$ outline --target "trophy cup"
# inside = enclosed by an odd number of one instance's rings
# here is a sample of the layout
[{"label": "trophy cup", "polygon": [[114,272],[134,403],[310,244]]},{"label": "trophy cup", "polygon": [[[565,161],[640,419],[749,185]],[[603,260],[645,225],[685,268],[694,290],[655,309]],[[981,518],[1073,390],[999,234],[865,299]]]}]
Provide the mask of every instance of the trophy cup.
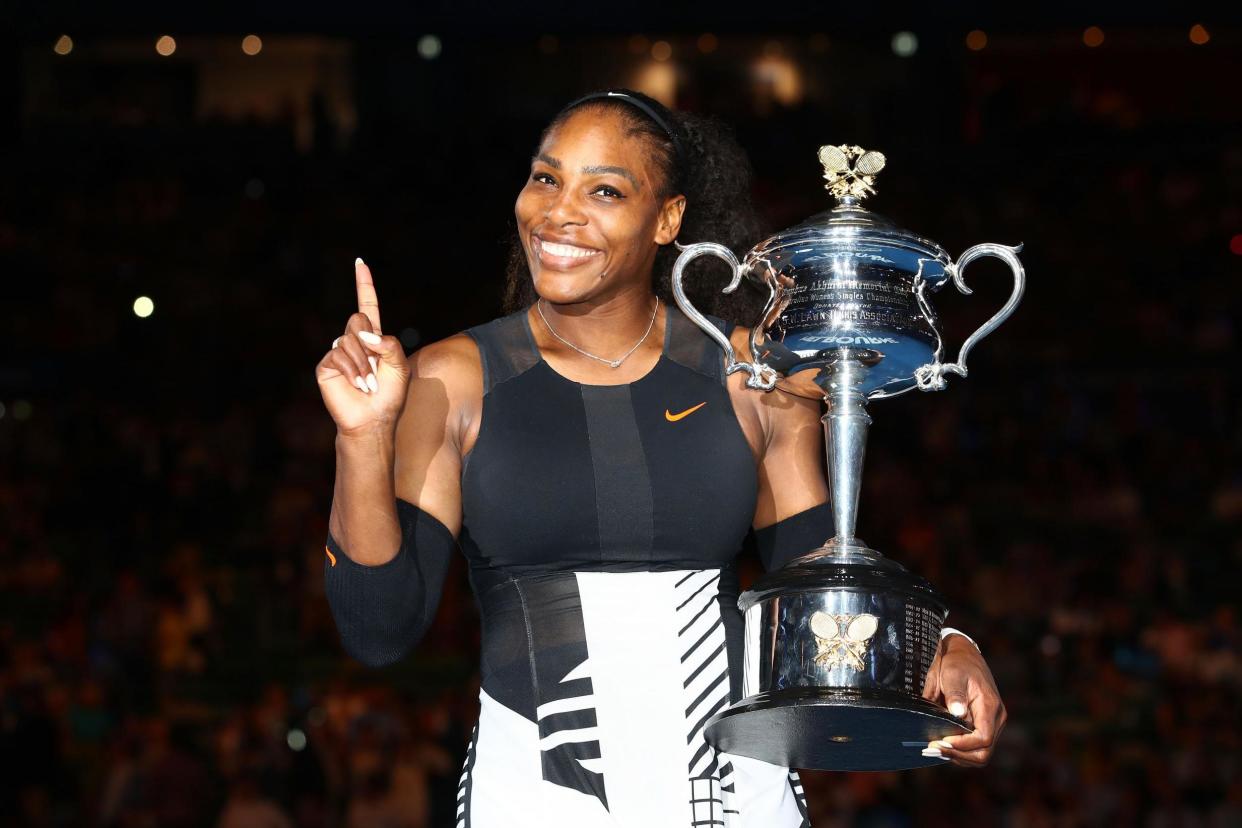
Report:
[{"label": "trophy cup", "polygon": [[[746,371],[748,387],[768,391],[774,388],[826,401],[825,428],[835,536],[821,547],[758,579],[739,599],[745,628],[743,699],[715,715],[704,730],[709,743],[726,752],[799,768],[841,770],[896,770],[942,763],[921,753],[930,740],[968,731],[968,725],[920,696],[924,679],[937,650],[948,607],[931,584],[869,547],[854,533],[869,417],[866,403],[917,389],[931,391],[945,389],[947,374],[967,375],[966,358],[972,347],[1013,313],[1024,292],[1024,272],[1015,247],[987,243],[973,246],[954,262],[938,244],[908,232],[860,206],[887,160],[881,153],[844,145],[820,147],[819,158],[836,206],[766,240],[738,260],[723,244],[701,243],[683,247],[673,271],[673,291],[680,309],[724,349],[728,372]],[[734,271],[729,293],[746,277],[769,291],[762,319],[749,333],[749,361],[738,362],[730,340],[688,301],[682,283],[684,267],[701,254],[722,257]],[[986,255],[1001,259],[1012,269],[1014,284],[1007,303],[963,343],[955,362],[943,362],[944,345],[929,297],[951,279],[960,292],[970,294],[961,272],[971,262]]]}]

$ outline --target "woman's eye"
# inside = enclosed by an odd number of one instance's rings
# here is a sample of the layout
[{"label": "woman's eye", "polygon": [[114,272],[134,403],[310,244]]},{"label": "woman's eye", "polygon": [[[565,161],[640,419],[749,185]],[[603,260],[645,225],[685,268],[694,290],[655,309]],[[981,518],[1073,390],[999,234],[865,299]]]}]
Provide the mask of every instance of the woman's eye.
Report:
[{"label": "woman's eye", "polygon": [[551,184],[555,184],[555,180],[548,174],[543,172],[537,172],[531,174],[531,180],[540,183]]},{"label": "woman's eye", "polygon": [[610,198],[615,198],[617,199],[624,198],[624,195],[614,188],[604,185],[597,188],[595,192],[600,193]]}]

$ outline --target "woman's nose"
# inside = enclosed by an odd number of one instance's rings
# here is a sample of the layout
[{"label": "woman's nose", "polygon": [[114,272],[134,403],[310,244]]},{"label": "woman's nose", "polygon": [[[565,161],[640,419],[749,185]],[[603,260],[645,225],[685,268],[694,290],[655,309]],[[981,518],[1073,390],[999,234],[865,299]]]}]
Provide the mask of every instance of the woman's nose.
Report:
[{"label": "woman's nose", "polygon": [[585,212],[581,203],[576,194],[567,188],[562,188],[553,195],[545,206],[545,216],[549,222],[557,225],[576,224],[586,224]]}]

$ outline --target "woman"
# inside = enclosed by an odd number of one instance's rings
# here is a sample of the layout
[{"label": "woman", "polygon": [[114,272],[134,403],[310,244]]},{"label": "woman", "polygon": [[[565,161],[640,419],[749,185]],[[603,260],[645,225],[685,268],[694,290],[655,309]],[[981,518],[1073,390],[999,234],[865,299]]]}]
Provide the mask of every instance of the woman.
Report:
[{"label": "woman", "polygon": [[[459,825],[479,827],[632,825],[794,826],[807,824],[798,778],[785,768],[716,752],[702,739],[705,720],[740,695],[741,627],[734,560],[751,525],[765,566],[772,569],[831,535],[817,402],[744,388],[741,374],[724,377],[721,351],[667,301],[674,239],[728,241],[741,249],[758,240],[747,202],[748,175],[743,153],[722,130],[699,118],[673,114],[646,96],[624,90],[590,95],[567,106],[545,130],[515,208],[519,243],[507,295],[513,314],[420,349],[407,360],[397,339],[383,333],[370,269],[356,262],[358,311],[316,369],[323,398],[338,427],[337,468],[325,567],[327,593],[347,651],[367,664],[395,662],[417,642],[434,614],[448,558],[460,543],[483,616],[481,709],[459,790]],[[990,674],[972,641],[955,634],[945,639],[927,680],[925,695],[961,710],[976,732],[935,744],[946,761],[983,765],[1005,717]],[[745,330],[729,333],[744,348]]]}]

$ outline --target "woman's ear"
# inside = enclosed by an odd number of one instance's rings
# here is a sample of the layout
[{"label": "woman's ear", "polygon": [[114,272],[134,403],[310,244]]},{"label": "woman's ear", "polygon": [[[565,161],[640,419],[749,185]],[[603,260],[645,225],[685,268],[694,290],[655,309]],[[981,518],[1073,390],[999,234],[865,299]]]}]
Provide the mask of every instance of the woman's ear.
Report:
[{"label": "woman's ear", "polygon": [[676,195],[665,200],[660,209],[657,221],[657,231],[654,239],[658,245],[666,245],[672,243],[677,237],[679,233],[686,203],[685,195]]}]

